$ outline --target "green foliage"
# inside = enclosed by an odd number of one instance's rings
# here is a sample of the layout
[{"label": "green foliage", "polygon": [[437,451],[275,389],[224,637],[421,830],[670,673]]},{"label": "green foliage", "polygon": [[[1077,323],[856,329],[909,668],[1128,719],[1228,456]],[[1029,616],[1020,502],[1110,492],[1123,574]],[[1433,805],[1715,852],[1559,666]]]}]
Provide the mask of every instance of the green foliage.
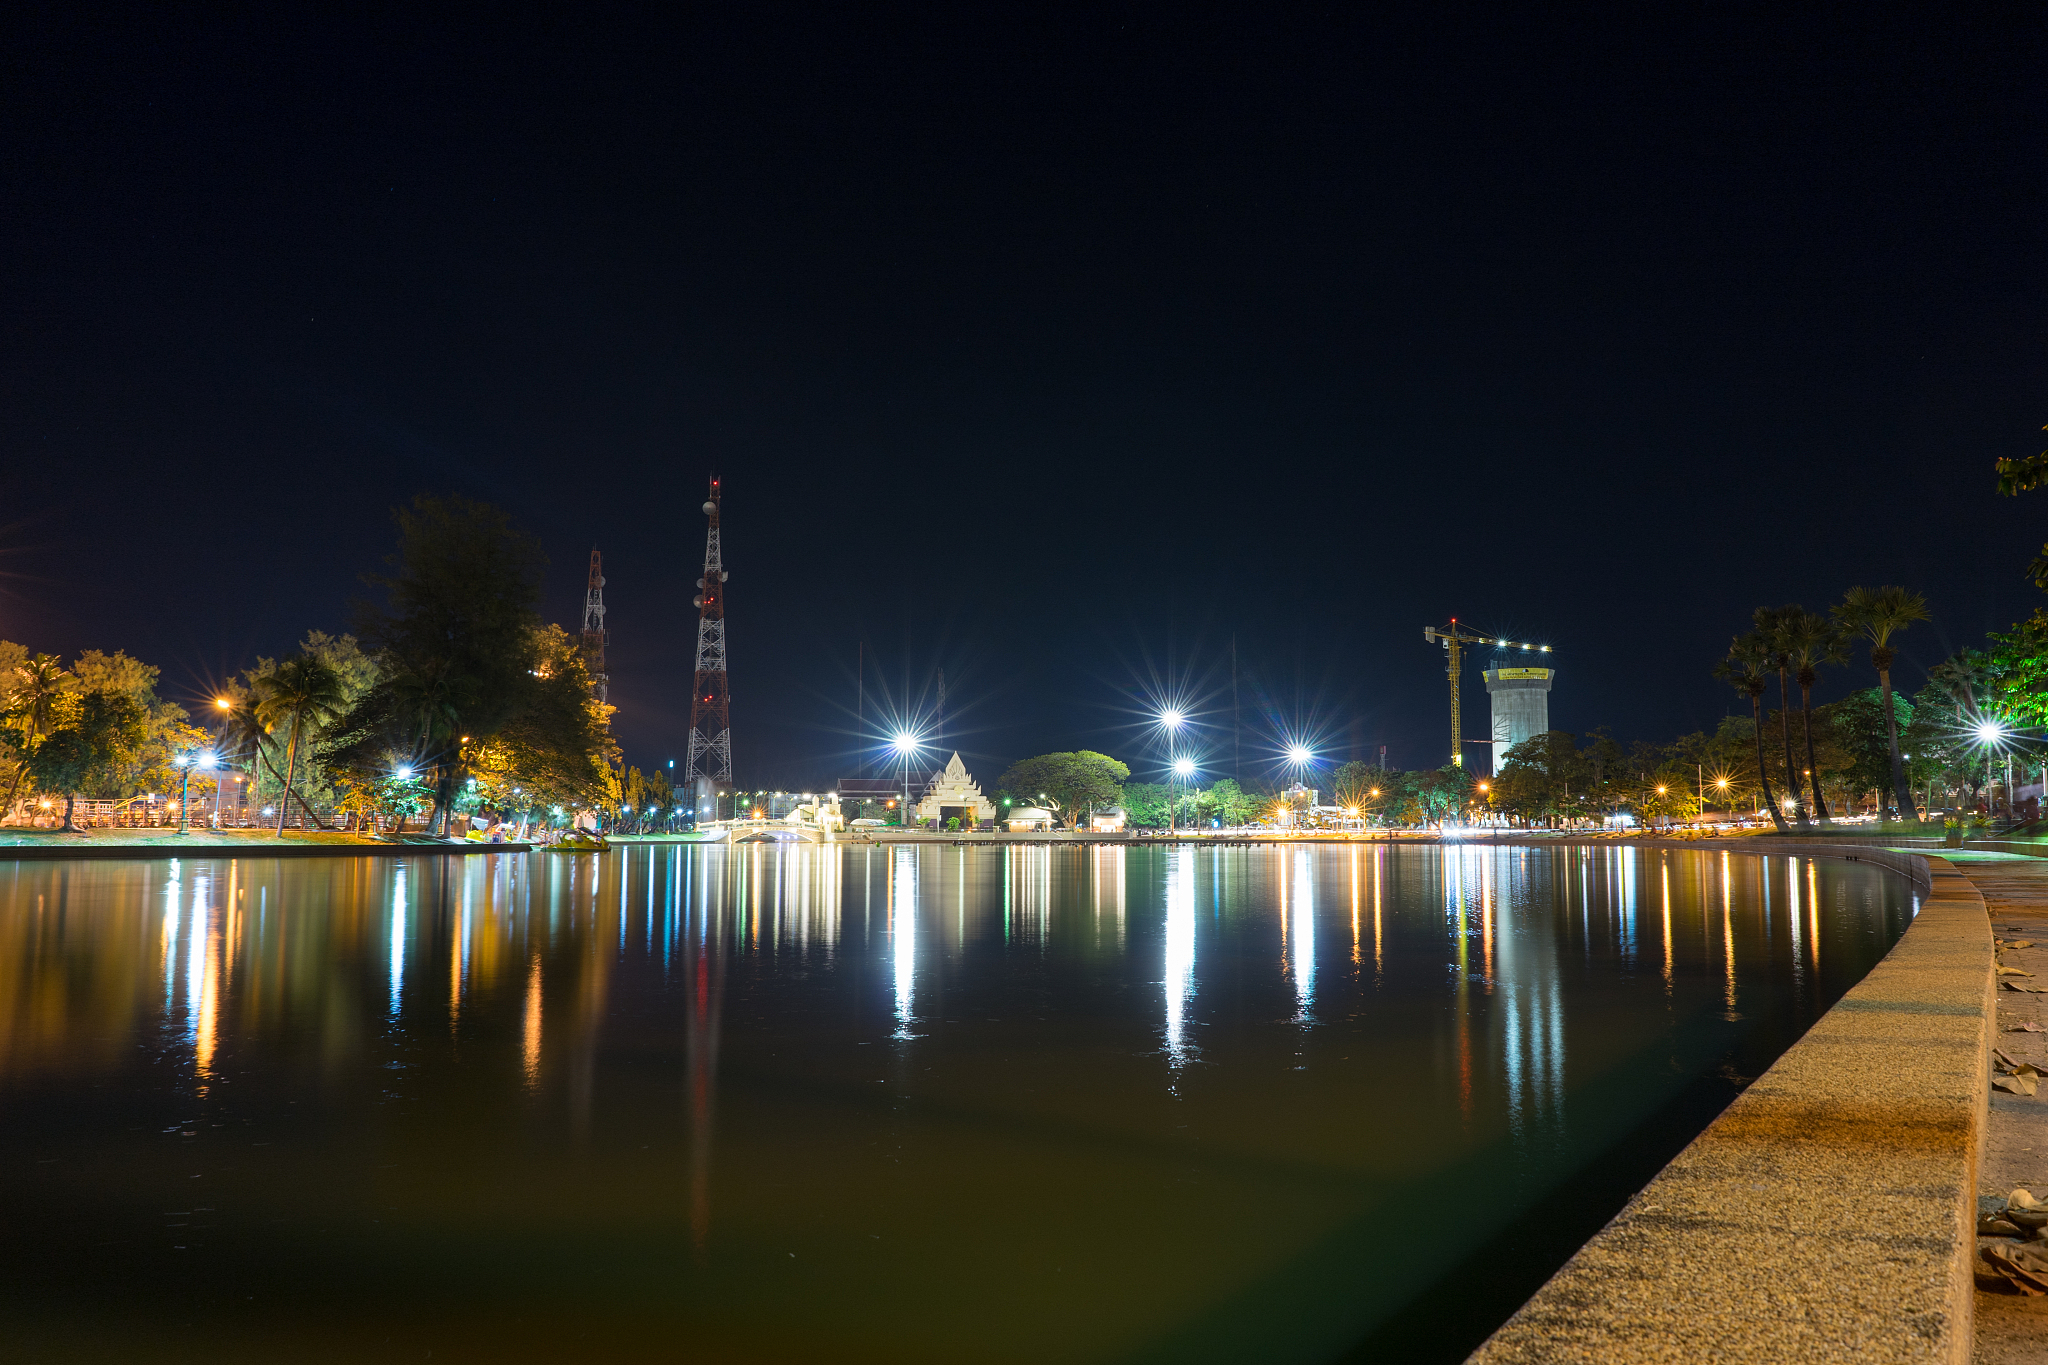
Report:
[{"label": "green foliage", "polygon": [[147,713],[137,700],[120,692],[93,692],[66,699],[56,725],[28,752],[27,769],[41,791],[66,797],[65,828],[71,829],[74,798],[118,781],[121,768],[135,758],[149,737]]},{"label": "green foliage", "polygon": [[[1998,494],[2013,496],[2039,488],[2048,478],[2048,451],[2033,456],[2016,459],[1998,459],[1995,464]],[[2029,565],[2027,572],[2038,587],[2048,589],[2048,545],[2044,545],[2042,554]]]},{"label": "green foliage", "polygon": [[387,605],[363,612],[361,634],[375,649],[376,679],[348,710],[322,757],[359,784],[374,782],[399,759],[432,776],[438,808],[449,810],[465,776],[477,777],[476,799],[508,810],[540,810],[557,804],[616,809],[622,796],[607,724],[609,710],[591,697],[589,675],[579,652],[560,628],[541,624],[538,614],[542,561],[535,540],[513,528],[503,511],[464,499],[421,497],[395,514],[401,537],[389,574],[372,580],[387,590]]},{"label": "green foliage", "polygon": [[331,725],[340,715],[347,699],[340,675],[314,655],[302,654],[280,664],[253,685],[255,718],[268,736],[284,741],[285,763],[282,781],[283,798],[278,805],[278,831],[281,835],[287,816],[286,804],[296,796],[294,785],[298,763],[308,734]]},{"label": "green foliage", "polygon": [[1258,816],[1260,802],[1252,794],[1245,792],[1236,780],[1223,777],[1202,792],[1200,810],[1202,818],[1216,820],[1226,827],[1237,827],[1249,824]]},{"label": "green foliage", "polygon": [[1990,635],[1993,647],[1986,659],[1981,685],[1993,708],[2009,722],[2027,727],[2048,726],[2048,611],[2039,611],[2007,632]]},{"label": "green foliage", "polygon": [[1129,825],[1134,828],[1164,828],[1168,822],[1169,807],[1172,797],[1168,784],[1131,782],[1123,786],[1121,800]]},{"label": "green foliage", "polygon": [[[1816,709],[1816,715],[1824,722],[1826,741],[1821,747],[1821,771],[1851,792],[1889,791],[1891,784],[1891,731],[1886,722],[1881,688],[1872,687]],[[1900,734],[1910,731],[1914,707],[1905,697],[1892,696],[1893,714]]]},{"label": "green foliage", "polygon": [[1097,752],[1084,750],[1067,753],[1052,753],[1020,761],[1006,770],[998,786],[1026,794],[1026,800],[1038,801],[1038,793],[1056,804],[1056,815],[1071,828],[1084,828],[1088,815],[1097,809],[1115,806],[1119,800],[1124,782],[1129,778],[1129,768],[1121,762]]}]

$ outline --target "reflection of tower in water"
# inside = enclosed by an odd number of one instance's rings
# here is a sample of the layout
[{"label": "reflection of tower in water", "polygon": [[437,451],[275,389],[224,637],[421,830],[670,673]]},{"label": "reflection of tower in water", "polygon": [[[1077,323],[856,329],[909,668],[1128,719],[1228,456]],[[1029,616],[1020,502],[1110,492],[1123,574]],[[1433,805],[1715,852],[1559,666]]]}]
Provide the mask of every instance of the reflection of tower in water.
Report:
[{"label": "reflection of tower in water", "polygon": [[725,936],[713,919],[726,897],[714,894],[711,865],[715,858],[707,851],[695,860],[696,886],[685,889],[679,866],[673,883],[685,896],[680,922],[680,957],[686,1000],[685,1057],[690,1110],[690,1220],[693,1254],[701,1265],[706,1256],[711,1223],[710,1184],[713,1149],[717,1069],[726,955]]},{"label": "reflection of tower in water", "polygon": [[[1532,874],[1530,849],[1465,847],[1446,851],[1442,871],[1446,926],[1458,972],[1458,1055],[1461,1109],[1470,1114],[1476,1071],[1493,1066],[1504,1076],[1510,1133],[1519,1145],[1544,1132],[1560,1134],[1563,1117],[1565,1045],[1562,983],[1555,936],[1542,928],[1569,922],[1574,879],[1568,869],[1556,883],[1541,885]],[[1545,856],[1536,863],[1547,872],[1556,862]],[[1482,1052],[1496,1052],[1497,1063],[1484,1057]]]}]

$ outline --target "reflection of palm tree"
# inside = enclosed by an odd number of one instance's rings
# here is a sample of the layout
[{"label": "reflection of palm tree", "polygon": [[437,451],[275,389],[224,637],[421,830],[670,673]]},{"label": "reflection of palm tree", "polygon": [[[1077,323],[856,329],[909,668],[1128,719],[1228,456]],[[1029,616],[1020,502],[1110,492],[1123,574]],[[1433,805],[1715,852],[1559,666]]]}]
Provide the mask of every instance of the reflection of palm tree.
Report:
[{"label": "reflection of palm tree", "polygon": [[1763,749],[1761,699],[1766,687],[1766,679],[1773,660],[1773,652],[1760,633],[1753,631],[1733,639],[1726,658],[1714,667],[1714,675],[1731,683],[1738,692],[1747,696],[1752,706],[1757,765],[1764,802],[1779,832],[1786,832],[1786,823],[1771,786]]},{"label": "reflection of palm tree", "polygon": [[1850,588],[1843,602],[1832,609],[1835,617],[1847,631],[1870,641],[1870,661],[1879,674],[1883,707],[1887,722],[1893,792],[1901,821],[1910,818],[1916,808],[1902,758],[1889,671],[1897,653],[1889,645],[1889,638],[1913,622],[1931,619],[1923,596],[1892,585],[1873,590],[1858,586]]},{"label": "reflection of palm tree", "polygon": [[301,740],[306,725],[323,726],[338,717],[346,700],[341,677],[315,657],[302,655],[279,664],[270,675],[257,681],[257,717],[272,731],[289,721],[289,736],[284,798],[280,800],[276,837],[282,838]]},{"label": "reflection of palm tree", "polygon": [[1812,732],[1811,692],[1820,666],[1847,663],[1847,650],[1837,628],[1828,618],[1818,614],[1788,607],[1781,612],[1778,622],[1778,644],[1801,688],[1803,732],[1813,809],[1824,824],[1830,821],[1830,815],[1822,794]]},{"label": "reflection of palm tree", "polygon": [[23,722],[23,760],[18,764],[4,805],[0,805],[0,815],[11,813],[21,780],[28,768],[28,753],[39,739],[53,727],[56,698],[67,690],[65,683],[71,677],[55,656],[39,653],[18,667],[8,695],[6,718]]}]

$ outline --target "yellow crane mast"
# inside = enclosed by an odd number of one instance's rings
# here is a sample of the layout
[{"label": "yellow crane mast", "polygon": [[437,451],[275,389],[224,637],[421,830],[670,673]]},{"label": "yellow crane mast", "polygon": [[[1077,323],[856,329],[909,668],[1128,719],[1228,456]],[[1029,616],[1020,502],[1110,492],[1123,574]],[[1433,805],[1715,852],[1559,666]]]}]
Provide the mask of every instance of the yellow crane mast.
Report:
[{"label": "yellow crane mast", "polygon": [[1545,645],[1520,644],[1495,637],[1469,632],[1459,624],[1455,617],[1444,627],[1424,627],[1425,642],[1440,643],[1446,651],[1451,708],[1452,765],[1462,767],[1461,674],[1464,647],[1474,645],[1489,645],[1548,653],[1552,647]]}]

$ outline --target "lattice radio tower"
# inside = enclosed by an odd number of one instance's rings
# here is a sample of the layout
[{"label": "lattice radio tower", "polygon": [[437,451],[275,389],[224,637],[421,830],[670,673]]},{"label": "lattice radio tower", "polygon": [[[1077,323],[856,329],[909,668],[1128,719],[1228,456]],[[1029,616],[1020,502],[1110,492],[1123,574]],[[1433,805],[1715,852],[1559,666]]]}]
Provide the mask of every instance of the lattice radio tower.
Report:
[{"label": "lattice radio tower", "polygon": [[604,626],[605,608],[602,598],[603,578],[600,551],[592,548],[581,640],[581,648],[597,699],[602,703],[608,702],[608,675],[606,670],[605,649],[608,636]]},{"label": "lattice radio tower", "polygon": [[696,601],[700,614],[687,763],[688,777],[701,816],[708,807],[715,818],[718,785],[731,785],[732,769],[723,585],[729,575],[723,570],[720,539],[721,480],[715,475],[710,479],[709,498],[703,506],[708,525],[703,575],[698,580]]}]

